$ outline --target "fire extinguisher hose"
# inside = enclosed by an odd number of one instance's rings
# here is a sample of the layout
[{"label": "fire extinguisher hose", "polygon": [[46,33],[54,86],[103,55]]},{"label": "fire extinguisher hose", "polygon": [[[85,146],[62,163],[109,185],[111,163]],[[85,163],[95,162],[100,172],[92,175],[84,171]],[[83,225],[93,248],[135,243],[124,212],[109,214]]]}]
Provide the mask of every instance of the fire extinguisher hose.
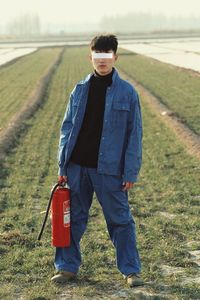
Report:
[{"label": "fire extinguisher hose", "polygon": [[59,182],[58,184],[57,182],[53,187],[51,193],[49,201],[47,206],[45,215],[43,223],[39,234],[37,238],[37,240],[40,240],[44,230],[48,216],[48,215],[50,208],[54,192],[55,192],[58,186],[60,186]]}]

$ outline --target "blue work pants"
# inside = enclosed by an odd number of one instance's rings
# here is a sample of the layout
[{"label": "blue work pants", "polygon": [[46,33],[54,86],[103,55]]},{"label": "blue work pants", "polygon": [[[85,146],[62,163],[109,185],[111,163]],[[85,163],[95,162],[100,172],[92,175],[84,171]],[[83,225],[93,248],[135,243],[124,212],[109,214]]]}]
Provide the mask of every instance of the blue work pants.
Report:
[{"label": "blue work pants", "polygon": [[125,275],[128,275],[132,273],[139,273],[141,268],[140,260],[136,244],[136,234],[135,223],[133,219],[129,208],[127,191],[122,191],[122,178],[117,176],[98,174],[96,168],[91,168],[83,167],[74,163],[70,162],[67,171],[68,181],[71,191],[71,245],[67,248],[56,248],[55,263],[56,270],[59,271],[63,270],[77,273],[81,263],[80,241],[86,229],[88,220],[89,210],[91,205],[94,191],[102,208],[110,237],[116,250],[117,266],[121,273]]}]

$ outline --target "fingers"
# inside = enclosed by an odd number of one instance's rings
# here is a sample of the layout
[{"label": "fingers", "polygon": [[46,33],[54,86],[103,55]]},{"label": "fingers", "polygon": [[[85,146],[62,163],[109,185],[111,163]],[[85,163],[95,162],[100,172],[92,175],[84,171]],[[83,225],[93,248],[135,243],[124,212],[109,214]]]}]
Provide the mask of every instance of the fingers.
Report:
[{"label": "fingers", "polygon": [[58,176],[58,181],[59,185],[64,185],[67,181],[67,176]]},{"label": "fingers", "polygon": [[63,179],[66,183],[68,180],[67,176],[63,176]]},{"label": "fingers", "polygon": [[131,189],[133,187],[134,183],[130,182],[123,182],[123,191],[125,191]]}]

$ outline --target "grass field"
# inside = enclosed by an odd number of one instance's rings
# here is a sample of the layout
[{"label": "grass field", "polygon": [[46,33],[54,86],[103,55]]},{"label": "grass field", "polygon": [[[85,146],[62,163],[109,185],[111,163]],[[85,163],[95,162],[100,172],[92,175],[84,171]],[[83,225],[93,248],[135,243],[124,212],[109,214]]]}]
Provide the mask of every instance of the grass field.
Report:
[{"label": "grass field", "polygon": [[191,129],[196,133],[200,134],[200,94],[200,77],[194,72],[184,72],[183,69],[175,67],[141,55],[136,54],[126,50],[120,50],[120,57],[117,66],[127,73],[131,77],[135,79],[148,89],[165,104]]},{"label": "grass field", "polygon": [[22,107],[26,103],[28,98],[33,90],[37,85],[39,81],[48,69],[54,59],[58,56],[60,49],[58,48],[54,48],[50,49],[46,48],[47,49],[41,49],[34,53],[26,56],[17,61],[6,66],[0,67],[0,101],[1,105],[0,116],[0,129],[2,130],[6,128],[11,119]]},{"label": "grass field", "polygon": [[[90,64],[87,60],[87,50],[83,48],[67,48],[50,82],[43,104],[32,119],[28,121],[29,129],[26,135],[22,136],[17,147],[7,158],[1,171],[0,218],[0,252],[1,256],[0,265],[0,299],[61,299],[60,295],[70,293],[74,299],[122,299],[120,292],[125,294],[127,299],[135,299],[134,289],[130,290],[124,288],[124,282],[115,265],[114,250],[108,236],[100,208],[95,198],[90,214],[91,216],[87,231],[82,241],[83,261],[78,281],[65,287],[58,287],[51,284],[50,279],[54,272],[53,262],[54,250],[50,245],[50,223],[48,225],[41,242],[35,242],[43,217],[40,212],[45,210],[51,187],[57,180],[57,164],[56,160],[59,130],[69,94],[75,83],[92,70]],[[199,276],[199,270],[190,259],[188,251],[200,249],[198,234],[200,227],[199,221],[200,171],[199,162],[186,154],[185,150],[173,134],[148,107],[142,105],[144,125],[144,147],[143,166],[139,182],[130,193],[130,205],[137,224],[138,244],[141,255],[143,267],[143,277],[148,284],[146,288],[153,293],[161,295],[164,290],[173,299],[199,299],[200,289],[197,283],[184,283],[185,276],[195,278]],[[165,276],[161,270],[164,265],[183,268],[184,273]],[[164,294],[154,299],[167,299]],[[192,246],[188,246],[188,242],[193,242]]]}]

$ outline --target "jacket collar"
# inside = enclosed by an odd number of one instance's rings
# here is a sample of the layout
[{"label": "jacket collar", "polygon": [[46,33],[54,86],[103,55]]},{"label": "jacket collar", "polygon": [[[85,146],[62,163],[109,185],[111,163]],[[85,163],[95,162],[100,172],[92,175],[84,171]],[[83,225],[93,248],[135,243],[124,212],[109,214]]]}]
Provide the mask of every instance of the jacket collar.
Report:
[{"label": "jacket collar", "polygon": [[[115,67],[114,70],[112,77],[112,82],[111,86],[115,85],[120,77],[119,76],[119,75],[117,71]],[[87,85],[91,78],[93,74],[94,73],[92,73],[88,74],[85,78],[86,79],[84,79],[77,84],[83,85]]]}]

